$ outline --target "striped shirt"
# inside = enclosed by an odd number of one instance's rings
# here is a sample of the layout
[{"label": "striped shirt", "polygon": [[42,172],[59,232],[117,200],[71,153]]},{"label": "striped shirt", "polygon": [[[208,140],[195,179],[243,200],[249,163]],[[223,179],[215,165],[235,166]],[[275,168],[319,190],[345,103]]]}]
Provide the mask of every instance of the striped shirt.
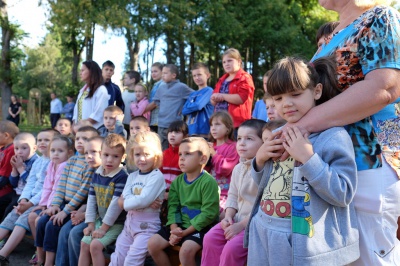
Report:
[{"label": "striped shirt", "polygon": [[55,194],[51,205],[60,207],[61,205],[65,203],[64,212],[68,214],[73,211],[78,209],[85,201],[88,195],[90,184],[95,168],[90,168],[88,164],[86,163],[84,155],[75,155],[69,159],[67,164],[64,169],[62,174]]}]

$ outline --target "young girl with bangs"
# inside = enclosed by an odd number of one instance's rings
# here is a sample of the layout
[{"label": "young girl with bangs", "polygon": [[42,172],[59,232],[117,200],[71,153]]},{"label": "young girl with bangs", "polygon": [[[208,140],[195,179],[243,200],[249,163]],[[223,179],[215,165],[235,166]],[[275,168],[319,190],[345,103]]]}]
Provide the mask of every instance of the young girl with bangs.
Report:
[{"label": "young girl with bangs", "polygon": [[233,132],[234,130],[232,118],[228,112],[224,111],[216,111],[210,118],[210,132],[209,143],[211,159],[211,175],[216,179],[221,191],[220,192],[220,210],[225,209],[225,203],[227,198],[231,176],[233,169],[239,162],[239,156],[236,150],[236,143],[234,140]]},{"label": "young girl with bangs", "polygon": [[[359,242],[356,215],[353,202],[357,184],[357,172],[352,142],[346,130],[341,127],[334,127],[319,133],[303,135],[297,127],[292,126],[283,134],[283,138],[276,138],[281,132],[274,132],[259,149],[252,163],[252,177],[258,185],[258,192],[246,231],[245,244],[248,248],[248,265],[346,265],[356,260],[359,256]],[[331,58],[321,58],[309,64],[300,59],[289,57],[281,60],[274,66],[268,80],[267,86],[279,115],[289,123],[296,123],[313,107],[326,101],[338,94],[335,76],[336,62]],[[275,160],[280,158],[283,148],[289,153],[290,157],[283,161]]]}]

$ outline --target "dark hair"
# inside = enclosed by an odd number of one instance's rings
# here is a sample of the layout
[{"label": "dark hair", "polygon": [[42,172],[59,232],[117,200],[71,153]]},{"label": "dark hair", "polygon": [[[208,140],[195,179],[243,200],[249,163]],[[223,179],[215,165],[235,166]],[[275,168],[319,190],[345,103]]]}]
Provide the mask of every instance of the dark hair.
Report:
[{"label": "dark hair", "polygon": [[332,98],[341,92],[338,86],[335,56],[331,56],[327,57],[321,57],[313,62],[307,63],[303,60],[299,58],[290,57],[286,57],[278,61],[273,68],[267,82],[267,90],[270,95],[273,96],[281,94],[293,92],[297,90],[313,89],[320,82],[323,87],[321,98],[315,102],[318,105]]},{"label": "dark hair", "polygon": [[8,133],[11,137],[13,139],[15,138],[18,133],[19,135],[19,129],[14,122],[5,120],[4,121],[0,121],[0,132],[3,133]]},{"label": "dark hair", "polygon": [[194,64],[191,70],[193,71],[194,70],[201,69],[205,69],[206,73],[210,73],[209,68],[206,64],[201,62],[198,62]]},{"label": "dark hair", "polygon": [[67,149],[70,150],[74,151],[74,140],[66,136],[60,135],[56,135],[58,136],[54,136],[49,146],[50,147],[53,142],[57,140],[60,140],[66,142],[67,146]]},{"label": "dark hair", "polygon": [[96,62],[91,60],[87,60],[82,63],[84,65],[88,68],[90,74],[89,77],[89,81],[87,84],[90,89],[87,98],[92,98],[97,89],[103,84],[103,81],[102,72],[99,66]]},{"label": "dark hair", "polygon": [[159,62],[154,62],[156,63],[153,63],[151,67],[156,67],[160,69],[161,71],[162,69],[164,66],[165,65]]},{"label": "dark hair", "polygon": [[80,127],[77,131],[78,132],[91,132],[95,134],[96,136],[99,135],[98,131],[92,126],[82,126],[84,127]]},{"label": "dark hair", "polygon": [[269,77],[269,76],[271,72],[271,70],[269,70],[263,75],[263,79],[265,77]]},{"label": "dark hair", "polygon": [[181,144],[185,143],[189,143],[196,144],[197,146],[197,151],[200,156],[206,155],[205,156],[207,157],[207,161],[209,160],[210,156],[210,150],[207,142],[204,138],[200,137],[187,137],[182,140]]},{"label": "dark hair", "polygon": [[255,130],[257,134],[260,138],[261,139],[262,137],[263,127],[266,123],[265,121],[258,119],[251,119],[244,121],[239,127],[239,128],[243,127],[247,127]]},{"label": "dark hair", "polygon": [[133,78],[135,79],[135,84],[139,83],[141,78],[140,73],[136,71],[131,70],[124,73],[129,76],[130,79],[134,79]]},{"label": "dark hair", "polygon": [[266,130],[267,129],[271,131],[275,130],[276,129],[281,127],[287,123],[285,120],[281,119],[277,120],[273,120],[266,122],[267,123],[263,126],[262,131]]},{"label": "dark hair", "polygon": [[147,124],[147,126],[149,126],[149,122],[145,117],[141,115],[142,116],[135,116],[132,118],[131,118],[130,122],[135,121],[139,121]]},{"label": "dark hair", "polygon": [[176,74],[176,77],[180,76],[179,75],[179,70],[177,66],[173,64],[168,64],[164,65],[164,68],[168,68],[172,74]]},{"label": "dark hair", "polygon": [[334,21],[332,22],[328,22],[319,27],[318,31],[317,29],[316,39],[316,43],[318,43],[319,39],[322,37],[326,37],[333,33],[335,28],[338,26],[339,22],[338,21]]},{"label": "dark hair", "polygon": [[111,68],[115,69],[115,66],[113,62],[109,60],[105,61],[102,65],[102,69],[103,68],[106,66],[113,67]]},{"label": "dark hair", "polygon": [[188,128],[187,124],[183,121],[177,120],[179,121],[176,121],[172,122],[168,128],[168,133],[175,131],[176,132],[182,132],[184,137],[188,135]]}]

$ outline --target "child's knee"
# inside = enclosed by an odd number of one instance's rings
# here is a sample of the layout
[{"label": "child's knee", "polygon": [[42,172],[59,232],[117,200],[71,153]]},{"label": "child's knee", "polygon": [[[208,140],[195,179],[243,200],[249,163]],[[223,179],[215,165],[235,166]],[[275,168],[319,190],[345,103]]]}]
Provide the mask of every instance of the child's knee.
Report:
[{"label": "child's knee", "polygon": [[149,239],[148,244],[148,249],[150,254],[164,249],[166,247],[162,247],[165,245],[161,245],[167,242],[167,241],[159,235],[157,234],[155,234]]},{"label": "child's knee", "polygon": [[104,248],[103,244],[99,241],[95,239],[94,241],[93,239],[90,245],[90,251],[93,255],[93,253],[97,253],[102,252]]},{"label": "child's knee", "polygon": [[193,241],[185,241],[182,245],[179,252],[179,257],[181,261],[194,260],[197,252],[201,249],[201,246],[196,243]]},{"label": "child's knee", "polygon": [[89,252],[90,250],[90,245],[84,242],[81,242],[81,252]]}]

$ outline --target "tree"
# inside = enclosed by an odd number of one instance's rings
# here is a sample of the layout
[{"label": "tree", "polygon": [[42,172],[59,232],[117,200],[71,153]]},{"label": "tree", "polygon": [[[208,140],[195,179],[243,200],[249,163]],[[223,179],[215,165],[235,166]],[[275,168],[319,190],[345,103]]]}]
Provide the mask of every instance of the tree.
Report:
[{"label": "tree", "polygon": [[26,34],[20,29],[18,25],[14,24],[9,21],[7,7],[7,0],[2,0],[0,3],[0,8],[1,12],[0,17],[0,26],[2,30],[1,49],[1,63],[2,67],[0,70],[0,88],[2,99],[2,119],[6,119],[8,112],[8,108],[11,100],[10,99],[12,91],[13,81],[13,76],[12,61],[21,57],[22,55],[21,51],[18,46],[22,39]]}]

